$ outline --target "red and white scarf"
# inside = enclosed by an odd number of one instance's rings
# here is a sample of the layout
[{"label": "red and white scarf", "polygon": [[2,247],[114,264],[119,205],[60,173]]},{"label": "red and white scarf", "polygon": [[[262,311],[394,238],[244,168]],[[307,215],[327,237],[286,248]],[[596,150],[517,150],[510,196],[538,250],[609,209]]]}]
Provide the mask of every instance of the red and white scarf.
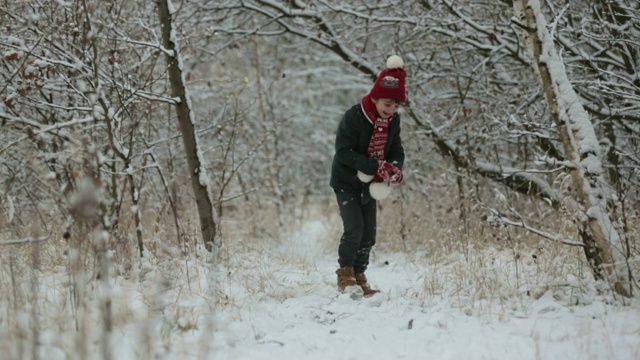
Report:
[{"label": "red and white scarf", "polygon": [[386,118],[380,118],[376,110],[375,104],[369,95],[366,95],[361,102],[362,109],[369,120],[374,126],[370,142],[368,147],[367,154],[374,157],[379,160],[384,160],[384,149],[388,139],[389,129],[393,116]]}]

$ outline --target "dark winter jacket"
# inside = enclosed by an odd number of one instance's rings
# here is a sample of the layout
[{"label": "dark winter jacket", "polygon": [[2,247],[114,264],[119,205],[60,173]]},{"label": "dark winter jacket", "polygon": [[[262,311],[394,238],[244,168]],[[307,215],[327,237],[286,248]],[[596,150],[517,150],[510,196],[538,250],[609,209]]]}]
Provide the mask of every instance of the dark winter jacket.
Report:
[{"label": "dark winter jacket", "polygon": [[[357,170],[369,175],[373,175],[377,169],[378,162],[375,158],[367,156],[367,151],[373,131],[373,124],[364,113],[362,108],[359,104],[350,108],[345,114],[339,124],[337,131],[335,143],[335,154],[333,160],[330,182],[330,186],[337,192],[353,192],[362,193],[364,197],[368,197],[368,185],[360,181],[357,177]],[[384,151],[386,161],[402,168],[404,161],[404,152],[400,135],[400,117],[396,112],[390,125],[388,138]]]}]

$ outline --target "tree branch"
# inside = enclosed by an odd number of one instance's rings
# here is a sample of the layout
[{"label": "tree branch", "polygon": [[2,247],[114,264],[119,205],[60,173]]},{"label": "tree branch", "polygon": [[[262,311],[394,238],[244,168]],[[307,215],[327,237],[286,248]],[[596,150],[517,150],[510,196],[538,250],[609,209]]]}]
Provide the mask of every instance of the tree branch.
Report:
[{"label": "tree branch", "polygon": [[499,228],[503,226],[509,226],[518,227],[548,240],[559,243],[572,246],[584,247],[584,244],[581,242],[562,238],[560,235],[554,235],[527,225],[522,217],[513,208],[509,207],[510,212],[516,216],[518,220],[512,220],[510,219],[499,211],[493,208],[484,207],[490,211],[491,215],[487,216],[486,220],[493,228]]}]

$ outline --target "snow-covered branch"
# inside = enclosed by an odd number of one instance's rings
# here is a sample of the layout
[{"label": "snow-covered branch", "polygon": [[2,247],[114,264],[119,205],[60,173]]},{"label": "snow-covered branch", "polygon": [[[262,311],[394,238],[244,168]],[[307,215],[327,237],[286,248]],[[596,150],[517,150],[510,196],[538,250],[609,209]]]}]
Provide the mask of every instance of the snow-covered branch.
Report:
[{"label": "snow-covered branch", "polygon": [[483,175],[496,181],[504,183],[511,188],[517,191],[528,194],[534,194],[554,207],[558,205],[560,201],[559,194],[542,178],[535,175],[549,172],[532,169],[528,170],[515,168],[476,161],[475,168],[479,174]]},{"label": "snow-covered branch", "polygon": [[36,128],[36,130],[31,131],[31,135],[25,135],[7,144],[0,149],[0,154],[1,154],[12,147],[29,138],[29,136],[36,136],[43,133],[54,133],[54,135],[62,137],[67,141],[74,142],[72,143],[80,144],[80,142],[68,134],[62,134],[58,131],[66,128],[81,124],[91,123],[96,120],[91,116],[79,119],[74,119],[66,122],[58,123],[46,126],[38,122],[22,118],[17,118],[4,113],[0,113],[0,119],[3,119],[9,122],[18,123]]},{"label": "snow-covered branch", "polygon": [[[290,33],[302,37],[319,44],[326,48],[330,49],[344,60],[352,65],[364,73],[374,78],[377,76],[379,70],[374,66],[341,42],[336,39],[340,38],[339,34],[333,30],[331,23],[324,18],[317,11],[294,9],[284,6],[280,3],[273,1],[269,1],[259,0],[258,3],[266,6],[258,6],[247,3],[243,3],[243,7],[276,20],[278,24],[284,28]],[[326,35],[326,37],[320,37],[313,33],[302,31],[285,21],[286,18],[307,18],[314,22]],[[269,8],[277,11],[277,13],[272,13],[267,10]]]},{"label": "snow-covered branch", "polygon": [[538,0],[514,0],[514,9],[517,17],[525,23],[527,30],[523,31],[529,53],[532,58],[535,71],[545,92],[546,99],[561,137],[568,160],[576,163],[576,168],[571,172],[577,200],[583,208],[576,218],[589,261],[593,263],[594,277],[608,279],[619,293],[625,296],[631,296],[631,269],[623,265],[618,265],[613,268],[608,267],[611,263],[624,264],[629,252],[625,242],[614,223],[608,210],[607,203],[610,198],[608,190],[609,186],[604,176],[604,168],[600,158],[602,152],[592,123],[567,76],[564,65],[555,47],[554,39],[547,29],[547,25]]},{"label": "snow-covered branch", "polygon": [[411,117],[421,129],[418,133],[429,136],[435,143],[443,156],[450,157],[458,168],[474,171],[479,175],[504,184],[513,190],[526,194],[535,196],[546,202],[553,207],[559,206],[560,201],[559,194],[542,178],[538,177],[535,172],[531,172],[521,169],[512,168],[498,165],[471,158],[466,151],[456,144],[455,141],[444,138],[429,120],[421,120],[409,106],[408,109]]}]

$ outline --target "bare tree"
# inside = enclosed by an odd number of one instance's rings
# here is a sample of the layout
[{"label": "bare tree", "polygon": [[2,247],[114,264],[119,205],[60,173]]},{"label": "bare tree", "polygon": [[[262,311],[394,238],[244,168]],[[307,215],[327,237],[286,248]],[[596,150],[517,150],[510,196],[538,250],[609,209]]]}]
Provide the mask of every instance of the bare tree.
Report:
[{"label": "bare tree", "polygon": [[195,195],[200,221],[203,242],[208,251],[212,251],[213,245],[216,241],[216,215],[210,186],[210,180],[207,174],[204,160],[195,129],[195,115],[192,109],[191,99],[185,84],[185,80],[183,71],[184,67],[176,37],[176,29],[172,18],[176,11],[171,0],[157,0],[158,13],[162,30],[163,43],[168,65],[169,76],[171,84],[172,96],[177,99],[175,107],[182,134],[191,180],[192,187]]},{"label": "bare tree", "polygon": [[607,210],[607,189],[609,185],[605,179],[601,159],[601,150],[592,124],[563,69],[563,65],[554,46],[553,38],[547,29],[546,19],[542,16],[538,0],[514,0],[514,11],[521,24],[528,51],[533,60],[532,64],[538,76],[555,122],[559,130],[565,153],[574,166],[571,173],[577,199],[583,208],[576,216],[576,223],[580,224],[578,230],[585,245],[584,250],[596,279],[606,279],[612,284],[617,292],[625,296],[632,296],[632,283],[630,277],[630,270],[627,264],[627,249]]}]

